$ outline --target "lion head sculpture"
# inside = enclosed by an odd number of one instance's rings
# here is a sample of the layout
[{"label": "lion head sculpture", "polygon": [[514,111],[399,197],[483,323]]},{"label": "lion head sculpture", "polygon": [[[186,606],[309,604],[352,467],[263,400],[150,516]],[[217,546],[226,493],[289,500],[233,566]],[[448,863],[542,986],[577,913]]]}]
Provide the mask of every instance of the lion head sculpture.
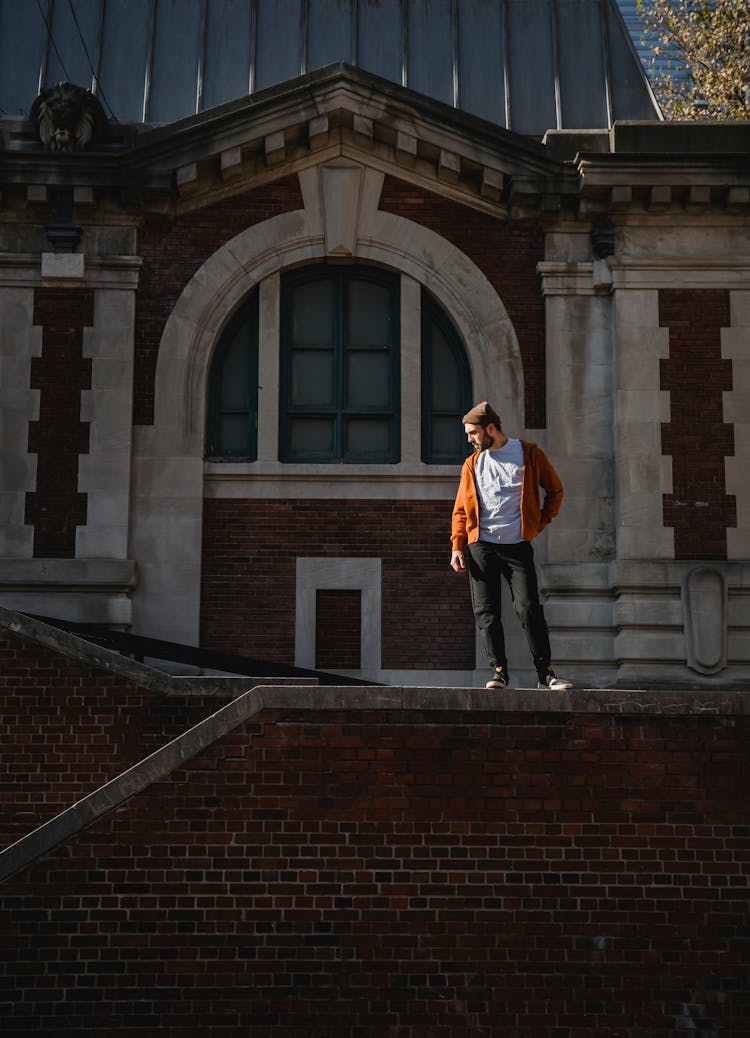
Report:
[{"label": "lion head sculpture", "polygon": [[37,127],[40,138],[46,150],[64,152],[80,151],[88,146],[92,139],[103,132],[107,119],[100,102],[90,91],[66,81],[62,81],[41,92],[32,105],[30,117]]}]

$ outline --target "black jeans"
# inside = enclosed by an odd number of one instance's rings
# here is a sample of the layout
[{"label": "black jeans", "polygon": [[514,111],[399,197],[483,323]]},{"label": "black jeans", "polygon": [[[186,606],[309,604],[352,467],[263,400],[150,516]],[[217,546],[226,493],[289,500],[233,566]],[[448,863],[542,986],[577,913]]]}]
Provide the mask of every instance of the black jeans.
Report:
[{"label": "black jeans", "polygon": [[515,611],[524,629],[537,673],[543,675],[550,663],[551,655],[548,628],[539,596],[533,549],[529,541],[505,545],[479,541],[466,545],[467,561],[473,610],[479,633],[491,667],[504,667],[507,675],[507,663],[504,633],[501,618],[501,579],[507,580]]}]

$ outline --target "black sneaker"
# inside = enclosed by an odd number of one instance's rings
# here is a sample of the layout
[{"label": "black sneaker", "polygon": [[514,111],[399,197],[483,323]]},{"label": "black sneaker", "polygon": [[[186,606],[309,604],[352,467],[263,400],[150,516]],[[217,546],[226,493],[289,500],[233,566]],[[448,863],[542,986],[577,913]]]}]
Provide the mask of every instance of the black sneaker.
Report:
[{"label": "black sneaker", "polygon": [[552,667],[548,667],[546,673],[539,676],[537,689],[547,689],[557,691],[567,690],[573,687],[572,682],[566,679],[557,677]]},{"label": "black sneaker", "polygon": [[500,689],[508,687],[509,680],[505,668],[501,667],[492,668],[490,679],[486,683],[485,687],[489,689],[493,688]]}]

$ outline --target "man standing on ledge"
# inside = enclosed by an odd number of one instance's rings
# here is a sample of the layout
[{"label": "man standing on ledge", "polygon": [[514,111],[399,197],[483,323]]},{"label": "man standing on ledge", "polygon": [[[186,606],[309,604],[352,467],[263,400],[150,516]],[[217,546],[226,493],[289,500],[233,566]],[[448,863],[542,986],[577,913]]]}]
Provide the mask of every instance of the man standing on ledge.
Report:
[{"label": "man standing on ledge", "polygon": [[[508,437],[501,429],[500,417],[485,400],[470,410],[462,419],[468,440],[475,452],[463,464],[452,519],[452,546],[451,567],[457,574],[468,570],[473,613],[492,670],[486,688],[508,688],[509,679],[501,612],[501,577],[507,581],[516,613],[525,631],[538,676],[538,688],[564,690],[573,687],[571,682],[557,677],[551,665],[551,652],[547,626],[540,598],[531,542],[559,512],[563,495],[562,484],[547,457],[537,445]],[[540,506],[540,487],[546,492]]]}]

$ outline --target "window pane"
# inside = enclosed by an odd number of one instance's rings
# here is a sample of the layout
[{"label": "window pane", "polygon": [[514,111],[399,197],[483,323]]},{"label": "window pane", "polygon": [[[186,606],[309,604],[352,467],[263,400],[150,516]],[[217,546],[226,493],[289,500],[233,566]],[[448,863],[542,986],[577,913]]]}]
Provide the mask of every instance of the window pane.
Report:
[{"label": "window pane", "polygon": [[313,266],[308,271],[296,270],[282,276],[282,334],[280,366],[280,458],[284,461],[312,462],[363,461],[372,463],[396,460],[399,447],[399,428],[394,412],[399,399],[398,277],[385,272],[336,264],[329,267]]},{"label": "window pane", "polygon": [[461,384],[454,354],[443,333],[437,324],[433,323],[430,330],[432,343],[431,373],[432,377],[431,395],[432,399],[432,409],[440,411],[462,411],[461,402]]},{"label": "window pane", "polygon": [[349,285],[348,306],[348,345],[355,346],[385,345],[391,342],[393,335],[391,293],[387,287],[367,281],[355,280]]},{"label": "window pane", "polygon": [[346,453],[359,455],[366,454],[375,454],[386,457],[390,451],[390,421],[386,418],[349,418],[346,425]]},{"label": "window pane", "polygon": [[224,329],[212,356],[208,379],[206,453],[209,458],[255,460],[257,449],[258,337],[258,294],[256,290],[245,300]]},{"label": "window pane", "polygon": [[240,456],[245,457],[249,455],[249,422],[247,413],[232,415],[222,415],[219,420],[220,453],[224,455]]},{"label": "window pane", "polygon": [[347,403],[349,407],[370,407],[383,408],[389,405],[389,357],[387,352],[359,352],[349,351],[348,356],[348,382]]},{"label": "window pane", "polygon": [[247,408],[248,404],[249,369],[250,363],[250,351],[245,341],[237,339],[227,354],[222,368],[220,382],[220,398],[222,410],[233,410]]},{"label": "window pane", "polygon": [[301,454],[320,453],[331,454],[333,450],[333,420],[325,418],[295,418],[290,420],[290,447],[292,452]]},{"label": "window pane", "polygon": [[295,285],[292,295],[292,345],[331,345],[334,341],[334,324],[335,312],[333,302],[334,286],[332,280],[316,279],[311,282]]},{"label": "window pane", "polygon": [[422,298],[422,460],[429,464],[447,464],[460,463],[469,452],[460,418],[471,406],[471,375],[467,357],[460,337],[440,305],[423,290]]},{"label": "window pane", "polygon": [[334,386],[333,355],[332,351],[309,350],[303,351],[295,350],[292,355],[292,405],[324,406],[334,404]]},{"label": "window pane", "polygon": [[467,452],[467,445],[463,426],[454,418],[434,417],[432,423],[432,452],[436,455],[445,455],[459,457],[465,456]]}]

